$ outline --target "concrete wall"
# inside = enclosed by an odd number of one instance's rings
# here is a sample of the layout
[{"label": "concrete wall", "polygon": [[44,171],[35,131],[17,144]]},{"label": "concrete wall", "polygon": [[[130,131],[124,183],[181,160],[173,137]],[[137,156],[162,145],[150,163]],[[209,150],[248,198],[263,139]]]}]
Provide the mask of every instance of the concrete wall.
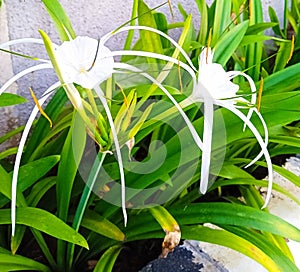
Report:
[{"label": "concrete wall", "polygon": [[[119,26],[130,18],[132,4],[132,0],[105,0],[99,1],[91,0],[81,1],[61,0],[61,3],[70,17],[75,30],[78,35],[87,35],[97,38]],[[58,41],[54,26],[51,21],[40,0],[5,0],[0,11],[0,42],[7,40],[29,37],[34,37],[39,38],[38,29],[44,29],[54,41]],[[29,95],[29,88],[31,85],[37,94],[42,93],[56,78],[51,71],[45,71],[41,72],[36,72],[24,79],[18,81],[18,88],[14,87],[10,90],[26,97],[32,100]],[[11,57],[0,52],[0,86],[15,73],[19,72],[33,63],[18,57]],[[5,118],[0,118],[0,136],[7,128],[11,128],[15,124],[17,115],[22,125],[28,116],[28,109],[32,107],[32,102],[19,107],[0,112],[2,116],[5,114]],[[196,5],[194,0],[172,0],[175,16],[175,20],[182,20],[181,16],[177,8],[177,4],[181,3],[188,13],[193,13],[196,27],[199,27],[199,16]],[[284,0],[263,0],[266,20],[268,20],[267,9],[269,5],[273,6],[281,17],[282,15]],[[38,56],[43,56],[43,48],[40,46],[28,46],[18,46],[22,53]],[[111,48],[118,48],[123,37],[121,36],[113,41],[110,45]],[[150,7],[154,7],[165,1],[163,0],[148,0],[147,2]],[[166,5],[158,9],[168,15],[169,21],[172,20],[168,6]],[[3,120],[8,119],[9,123]],[[206,1],[209,3],[213,1]]]}]

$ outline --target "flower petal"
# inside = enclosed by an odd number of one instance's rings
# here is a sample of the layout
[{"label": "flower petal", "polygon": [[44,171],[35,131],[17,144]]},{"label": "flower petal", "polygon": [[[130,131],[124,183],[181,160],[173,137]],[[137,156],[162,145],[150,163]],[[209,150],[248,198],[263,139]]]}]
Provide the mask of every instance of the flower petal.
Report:
[{"label": "flower petal", "polygon": [[[265,137],[264,141],[266,148],[268,144],[268,129],[266,124],[262,116],[259,111],[258,111],[255,107],[254,112],[257,114],[260,119],[264,129],[264,133]],[[263,151],[261,149],[261,151],[249,164],[245,166],[245,168],[249,167],[259,160],[263,155]],[[249,119],[247,115],[248,121]]]},{"label": "flower petal", "polygon": [[[266,124],[262,116],[254,105],[256,105],[256,97],[257,99],[256,92],[256,87],[254,82],[250,76],[242,72],[238,71],[229,71],[231,72],[227,72],[231,79],[237,76],[242,76],[246,78],[249,83],[251,91],[251,102],[250,102],[252,106],[249,110],[247,116],[247,118],[250,122],[251,117],[254,111],[257,114],[260,119],[264,129],[265,140],[264,140],[266,148],[268,144],[268,129]],[[246,168],[252,165],[262,157],[263,153],[263,151],[261,151],[249,164],[244,167]],[[244,131],[246,127],[246,122],[244,125]]]},{"label": "flower petal", "polygon": [[0,48],[4,49],[8,49],[10,47],[8,46],[19,44],[30,43],[34,43],[43,45],[44,44],[42,39],[30,38],[23,38],[21,39],[17,39],[6,42],[1,44],[0,47]]},{"label": "flower petal", "polygon": [[[187,61],[190,66],[195,71],[197,71],[197,69],[196,69],[188,55],[178,43],[173,39],[169,36],[163,32],[159,30],[146,26],[126,26],[121,28],[120,28],[105,35],[101,38],[101,43],[104,44],[113,36],[118,33],[130,30],[145,30],[156,33],[160,35],[168,40],[177,48]],[[145,53],[149,53],[151,52],[147,52]],[[178,64],[178,59],[177,62]]]},{"label": "flower petal", "polygon": [[43,63],[45,64],[41,64],[34,66],[30,67],[22,71],[11,78],[0,88],[0,95],[11,85],[17,80],[22,77],[32,72],[44,69],[51,69],[52,67],[53,66],[49,63]]},{"label": "flower petal", "polygon": [[269,153],[267,149],[264,141],[256,128],[246,116],[241,112],[233,106],[227,104],[226,102],[222,101],[215,101],[215,105],[216,104],[225,108],[229,110],[241,119],[243,120],[243,121],[249,128],[252,132],[256,138],[261,148],[267,163],[268,172],[269,180],[266,199],[262,209],[266,207],[269,202],[271,198],[272,187],[273,179],[273,169],[271,159]]},{"label": "flower petal", "polygon": [[[225,99],[235,97],[239,87],[238,85],[231,82],[229,77],[226,72],[220,64],[212,63],[213,64],[208,64],[202,67],[199,71],[198,82],[202,84],[209,93],[212,98],[219,99]],[[194,95],[202,97],[201,89],[200,92]]]},{"label": "flower petal", "polygon": [[208,184],[210,168],[211,154],[212,137],[213,131],[213,117],[214,111],[213,104],[213,100],[209,98],[205,98],[203,103],[204,107],[204,121],[203,142],[201,168],[200,193],[205,194],[208,188]]},{"label": "flower petal", "polygon": [[[18,176],[20,165],[22,155],[25,144],[29,133],[33,123],[39,111],[38,107],[36,106],[35,106],[31,113],[29,118],[26,124],[23,132],[21,137],[18,149],[16,156],[13,172],[12,183],[12,188],[11,209],[12,231],[12,235],[13,237],[15,233],[16,217],[16,202],[17,188]],[[57,82],[47,89],[44,96],[40,99],[38,100],[40,105],[42,105],[52,93],[51,91],[52,91],[59,87],[61,83]]]},{"label": "flower petal", "polygon": [[[230,78],[233,78],[237,76],[242,76],[246,78],[249,83],[251,91],[251,102],[250,102],[252,106],[256,105],[256,87],[254,82],[250,76],[242,72],[238,71],[230,71],[226,73],[228,74]],[[254,110],[255,109],[251,107],[247,115],[248,120],[250,120]],[[244,131],[245,129],[245,124],[244,126]]]},{"label": "flower petal", "polygon": [[118,51],[112,51],[111,54],[113,56],[135,56],[148,57],[156,59],[164,60],[170,62],[171,62],[177,65],[179,64],[181,68],[185,69],[189,74],[194,82],[195,84],[196,80],[196,76],[192,68],[186,64],[173,58],[168,56],[155,53],[151,52],[140,51],[130,50],[120,50]]},{"label": "flower petal", "polygon": [[73,40],[64,42],[62,45],[56,48],[55,53],[58,65],[65,83],[76,83],[85,88],[92,89],[96,85],[102,82],[112,75],[114,61],[111,52],[108,48],[101,44],[98,45],[98,40],[84,36],[78,36]]}]

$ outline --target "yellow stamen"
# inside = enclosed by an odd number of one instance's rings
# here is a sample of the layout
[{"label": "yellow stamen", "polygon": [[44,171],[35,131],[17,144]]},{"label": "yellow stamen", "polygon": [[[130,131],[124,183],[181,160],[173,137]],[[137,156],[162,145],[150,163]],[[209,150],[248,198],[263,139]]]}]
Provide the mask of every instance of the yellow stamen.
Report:
[{"label": "yellow stamen", "polygon": [[294,35],[292,35],[291,46],[290,54],[288,59],[287,62],[288,63],[291,59],[293,55],[295,42],[295,38]]},{"label": "yellow stamen", "polygon": [[260,83],[259,90],[258,90],[257,105],[257,110],[260,111],[261,103],[262,94],[263,90],[264,80],[262,76]]},{"label": "yellow stamen", "polygon": [[117,83],[116,83],[118,87],[119,87],[124,98],[124,103],[126,107],[127,115],[129,119],[129,123],[132,115],[130,111],[129,106],[130,106],[125,93],[124,92],[123,88]]},{"label": "yellow stamen", "polygon": [[209,49],[211,45],[212,37],[212,28],[210,28],[207,42],[206,58],[206,62],[208,65],[208,59]]},{"label": "yellow stamen", "polygon": [[123,89],[124,88],[120,87],[122,86],[117,83],[115,84],[119,87],[122,94],[124,98],[124,102],[127,109],[129,108],[129,103]]},{"label": "yellow stamen", "polygon": [[89,67],[86,71],[88,72],[91,71],[91,70],[94,66],[97,58],[100,44],[100,39],[98,39],[97,48],[96,49],[95,56],[91,65],[90,68]]},{"label": "yellow stamen", "polygon": [[34,102],[38,108],[42,116],[43,116],[48,120],[50,124],[50,128],[52,128],[52,124],[53,125],[51,120],[48,116],[44,111],[40,105],[38,100],[33,91],[31,87],[29,89],[32,97],[34,101]]},{"label": "yellow stamen", "polygon": [[173,9],[171,3],[171,2],[172,1],[168,0],[168,5],[171,13],[172,19],[173,21],[174,19],[174,14]]}]

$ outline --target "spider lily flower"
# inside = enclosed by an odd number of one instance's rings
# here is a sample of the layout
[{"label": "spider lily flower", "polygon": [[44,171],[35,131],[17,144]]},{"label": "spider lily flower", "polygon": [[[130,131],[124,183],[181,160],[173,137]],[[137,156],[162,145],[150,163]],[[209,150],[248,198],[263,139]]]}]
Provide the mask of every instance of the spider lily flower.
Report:
[{"label": "spider lily flower", "polygon": [[[202,150],[202,142],[190,121],[180,106],[167,90],[161,83],[167,74],[162,74],[158,81],[146,73],[132,66],[115,62],[113,56],[128,55],[141,56],[160,59],[167,61],[169,65],[178,64],[192,75],[194,82],[196,79],[193,65],[186,53],[176,42],[163,32],[147,27],[138,27],[132,26],[109,33],[99,40],[94,39],[87,37],[78,37],[72,40],[65,42],[59,46],[53,43],[45,33],[40,31],[43,40],[35,39],[22,39],[15,41],[11,41],[5,44],[0,45],[4,50],[10,45],[25,43],[31,43],[44,44],[51,61],[35,58],[31,59],[42,63],[26,69],[13,77],[0,88],[0,96],[13,82],[29,73],[43,69],[54,69],[60,81],[55,83],[44,93],[42,98],[38,101],[41,106],[56,88],[63,86],[70,101],[83,118],[87,125],[92,125],[85,111],[85,104],[74,84],[75,83],[80,85],[87,90],[94,89],[103,105],[107,115],[116,152],[120,172],[121,188],[122,186],[121,199],[122,207],[125,225],[126,225],[127,217],[125,206],[125,179],[119,141],[113,118],[110,112],[110,109],[103,92],[99,85],[114,73],[123,73],[119,69],[135,72],[141,72],[144,77],[150,80],[160,88],[167,95],[183,117],[189,128],[198,147]],[[154,53],[141,51],[116,51],[112,52],[103,44],[112,36],[123,31],[127,31],[133,29],[141,29],[154,32],[170,40],[184,57],[189,62],[190,66],[178,61],[178,59]],[[11,205],[12,229],[12,235],[14,235],[15,227],[16,192],[17,188],[18,173],[22,154],[29,131],[38,112],[38,107],[35,107],[31,114],[23,132],[18,150],[14,167],[14,173],[12,183],[12,201]],[[137,127],[135,127],[131,133],[132,134],[136,133]]]},{"label": "spider lily flower", "polygon": [[[208,184],[212,140],[213,118],[213,106],[216,105],[226,108],[240,118],[244,123],[252,132],[256,138],[261,148],[261,152],[256,157],[248,166],[255,163],[263,154],[266,160],[268,168],[269,176],[268,193],[263,208],[266,206],[270,199],[272,186],[272,163],[267,148],[268,133],[266,125],[263,118],[256,108],[252,107],[256,102],[256,87],[251,77],[240,71],[234,71],[226,72],[221,65],[213,62],[213,53],[210,48],[204,48],[199,57],[199,72],[197,82],[189,99],[193,102],[203,102],[204,106],[204,123],[202,160],[200,186],[200,192],[203,194],[207,192]],[[251,102],[241,97],[236,94],[239,89],[239,86],[231,81],[235,76],[243,76],[248,80],[252,93]],[[260,119],[264,129],[265,139],[263,139],[256,127],[252,123],[250,119],[254,111]],[[246,117],[238,108],[246,108],[237,105],[238,102],[246,103],[251,107]]]},{"label": "spider lily flower", "polygon": [[[4,84],[0,89],[0,96],[13,83],[20,78],[32,72],[44,69],[54,69],[60,80],[47,89],[47,90],[37,102],[41,106],[54,90],[61,86],[65,88],[67,94],[71,102],[89,126],[93,126],[85,112],[84,105],[80,95],[73,83],[79,84],[85,88],[90,88],[98,83],[99,84],[112,74],[112,69],[108,69],[108,66],[112,66],[113,58],[105,58],[104,63],[100,60],[100,64],[98,58],[92,59],[95,55],[94,53],[98,44],[96,40],[90,38],[82,37],[69,43],[64,43],[60,47],[50,42],[44,34],[44,40],[38,39],[21,39],[5,43],[0,45],[1,51],[11,52],[6,49],[11,45],[27,43],[45,44],[48,51],[49,56],[52,56],[51,61],[28,57],[33,60],[38,61],[43,63],[28,68],[15,75]],[[31,127],[39,111],[37,105],[33,110],[25,126],[20,142],[15,161],[12,182],[12,200],[11,204],[12,232],[13,236],[15,232],[16,204],[16,196],[18,176],[22,153]],[[88,62],[92,67],[91,71],[87,71]],[[110,50],[102,47],[100,49],[106,53]],[[55,54],[50,54],[55,50]]]},{"label": "spider lily flower", "polygon": [[77,36],[74,40],[66,41],[60,46],[56,47],[54,53],[57,60],[58,68],[61,72],[62,77],[61,81],[65,83],[76,83],[80,85],[84,88],[91,89],[111,76],[113,72],[113,65],[114,61],[113,57],[109,57],[111,51],[95,39],[85,36]]}]

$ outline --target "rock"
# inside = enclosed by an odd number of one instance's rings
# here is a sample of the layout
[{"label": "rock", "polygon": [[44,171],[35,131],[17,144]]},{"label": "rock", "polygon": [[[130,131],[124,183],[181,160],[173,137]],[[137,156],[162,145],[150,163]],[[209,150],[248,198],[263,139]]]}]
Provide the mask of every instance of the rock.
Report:
[{"label": "rock", "polygon": [[198,241],[185,241],[183,245],[176,247],[174,251],[170,252],[166,258],[160,258],[155,260],[151,262],[145,267],[139,272],[181,272],[179,271],[186,272],[229,272],[218,263],[218,262],[211,258],[197,246]]}]

